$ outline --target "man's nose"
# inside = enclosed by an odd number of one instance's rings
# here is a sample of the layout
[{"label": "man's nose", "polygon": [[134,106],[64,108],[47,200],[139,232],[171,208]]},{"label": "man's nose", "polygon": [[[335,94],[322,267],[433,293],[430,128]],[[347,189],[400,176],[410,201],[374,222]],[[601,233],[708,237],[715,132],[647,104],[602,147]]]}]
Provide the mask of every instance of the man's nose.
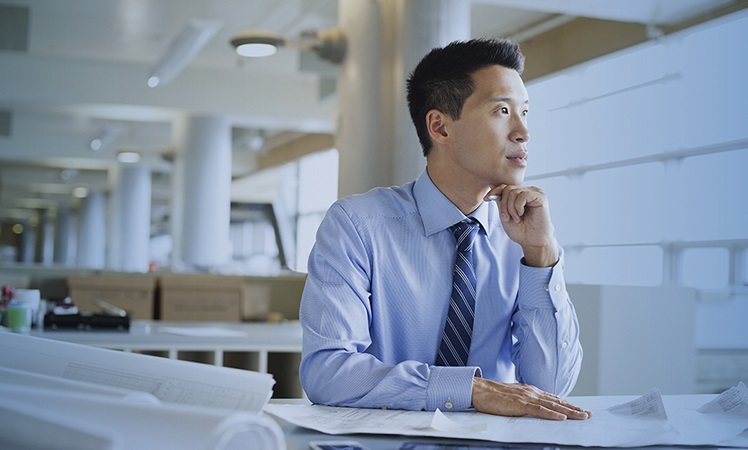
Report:
[{"label": "man's nose", "polygon": [[511,133],[510,138],[513,142],[524,143],[528,142],[530,138],[529,130],[523,120],[518,120],[513,129]]}]

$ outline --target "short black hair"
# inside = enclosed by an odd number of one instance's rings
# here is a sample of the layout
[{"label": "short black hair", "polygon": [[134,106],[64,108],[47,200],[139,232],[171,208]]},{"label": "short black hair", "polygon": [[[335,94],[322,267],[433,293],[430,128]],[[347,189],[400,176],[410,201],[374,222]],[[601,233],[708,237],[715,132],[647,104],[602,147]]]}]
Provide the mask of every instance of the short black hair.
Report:
[{"label": "short black hair", "polygon": [[410,114],[425,156],[427,156],[432,146],[425,120],[428,111],[435,109],[449,115],[452,119],[459,120],[464,103],[474,90],[475,86],[471,75],[479,70],[496,64],[516,71],[521,75],[524,69],[524,56],[521,52],[518,44],[506,39],[490,38],[481,38],[465,41],[455,41],[444,47],[432,49],[419,63],[407,79],[407,100]]}]

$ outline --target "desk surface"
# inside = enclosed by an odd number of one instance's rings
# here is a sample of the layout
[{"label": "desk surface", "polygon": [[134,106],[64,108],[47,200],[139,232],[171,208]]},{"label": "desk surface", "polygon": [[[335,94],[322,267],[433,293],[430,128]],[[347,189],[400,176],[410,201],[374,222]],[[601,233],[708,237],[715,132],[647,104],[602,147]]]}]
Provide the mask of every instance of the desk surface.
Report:
[{"label": "desk surface", "polygon": [[[364,445],[370,450],[398,450],[406,443],[429,444],[422,447],[414,447],[418,450],[469,450],[492,449],[571,449],[582,450],[588,447],[550,445],[546,444],[510,444],[485,441],[413,436],[360,434],[342,435],[331,435],[296,426],[270,415],[281,427],[285,436],[288,450],[308,450],[310,441],[356,441]],[[626,402],[634,399],[639,396],[593,396],[591,397],[569,397],[570,401],[593,411],[604,409],[610,406]],[[662,396],[668,406],[677,407],[691,407],[702,404],[716,397],[716,395],[692,395]],[[291,404],[309,404],[308,400],[298,399],[272,399],[270,403]],[[688,446],[656,446],[643,448],[650,448],[654,450],[673,449],[688,449],[692,450],[698,447]],[[720,447],[702,447],[716,450]],[[742,442],[748,443],[748,438],[744,438]]]},{"label": "desk surface", "polygon": [[179,322],[157,321],[133,321],[129,332],[113,331],[43,330],[32,330],[31,335],[74,343],[116,349],[161,350],[166,348],[178,350],[211,351],[218,349],[226,351],[255,351],[300,352],[302,343],[302,330],[298,321],[293,321],[278,323],[250,322],[237,323],[219,322]]}]

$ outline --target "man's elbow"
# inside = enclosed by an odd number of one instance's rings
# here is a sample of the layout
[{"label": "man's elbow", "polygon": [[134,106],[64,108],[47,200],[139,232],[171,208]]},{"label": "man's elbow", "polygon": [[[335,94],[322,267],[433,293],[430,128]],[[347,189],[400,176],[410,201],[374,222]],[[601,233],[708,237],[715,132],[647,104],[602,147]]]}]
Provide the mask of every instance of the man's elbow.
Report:
[{"label": "man's elbow", "polygon": [[336,373],[321,358],[310,355],[302,358],[299,372],[301,385],[308,399],[315,404],[342,406],[345,400],[338,397],[340,392],[339,385],[336,389]]},{"label": "man's elbow", "polygon": [[320,371],[316,368],[314,364],[310,362],[310,359],[305,357],[302,360],[299,370],[299,375],[302,388],[308,399],[315,404],[330,404],[326,401],[326,397],[323,389],[324,385],[318,381]]}]

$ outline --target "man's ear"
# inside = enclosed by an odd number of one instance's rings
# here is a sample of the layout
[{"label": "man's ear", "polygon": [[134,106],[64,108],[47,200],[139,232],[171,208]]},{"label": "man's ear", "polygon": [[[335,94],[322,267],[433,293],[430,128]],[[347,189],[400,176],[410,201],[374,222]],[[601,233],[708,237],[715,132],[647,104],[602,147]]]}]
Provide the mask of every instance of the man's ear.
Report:
[{"label": "man's ear", "polygon": [[445,143],[449,140],[449,128],[450,120],[448,116],[439,110],[433,109],[428,112],[426,116],[426,123],[428,132],[432,142]]}]

